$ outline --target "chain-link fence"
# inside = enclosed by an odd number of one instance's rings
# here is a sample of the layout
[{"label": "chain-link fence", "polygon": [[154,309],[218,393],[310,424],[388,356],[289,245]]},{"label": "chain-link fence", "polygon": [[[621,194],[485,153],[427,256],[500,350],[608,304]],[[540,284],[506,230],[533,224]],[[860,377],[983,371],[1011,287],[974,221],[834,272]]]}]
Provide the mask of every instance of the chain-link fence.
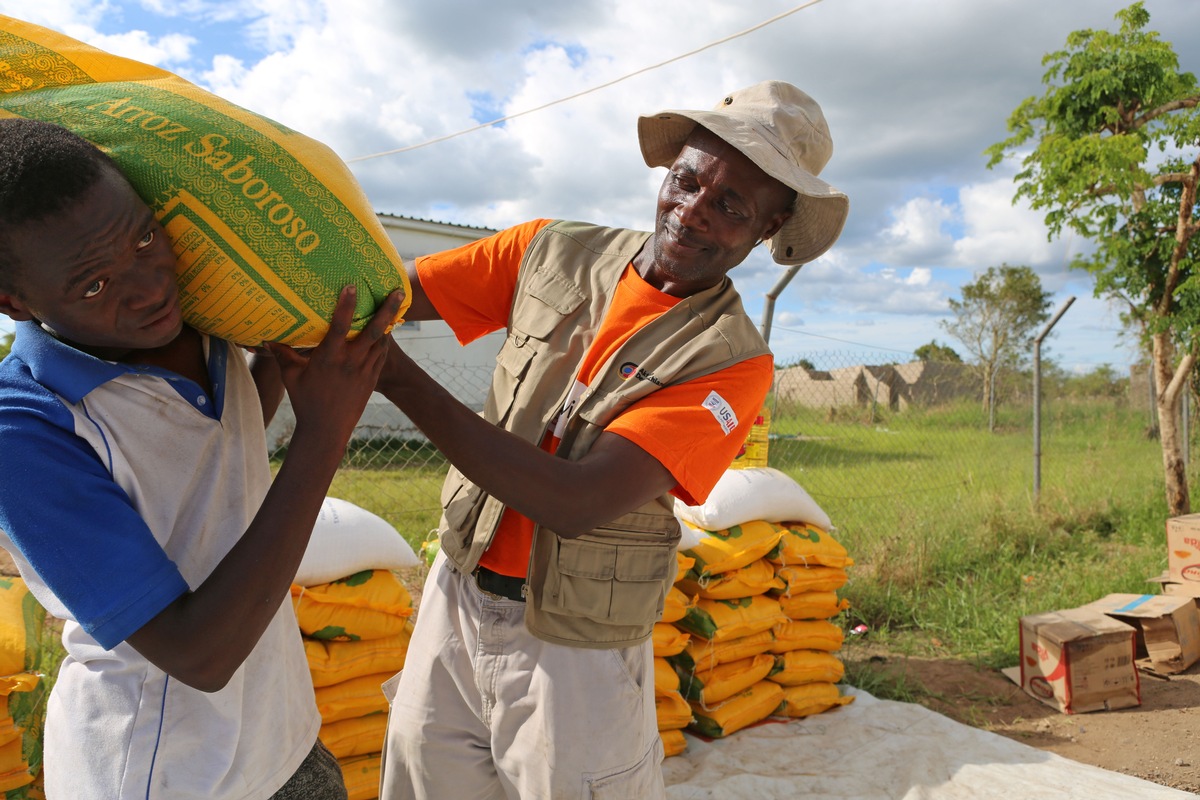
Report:
[{"label": "chain-link fence", "polygon": [[[1033,439],[1031,381],[1029,373],[1003,372],[995,382],[995,406],[984,405],[981,379],[970,365],[915,361],[896,364],[896,351],[860,352],[810,352],[793,362],[777,365],[775,385],[767,403],[770,411],[769,465],[792,475],[824,509],[844,535],[911,528],[936,513],[950,513],[967,498],[992,497],[998,502],[1035,502],[1038,493],[1063,503],[1085,484],[1105,480],[1105,463],[1119,458],[1124,469],[1161,482],[1160,450],[1149,431],[1154,426],[1145,384],[1122,374],[1100,386],[1073,392],[1063,379],[1044,381],[1039,442]],[[388,402],[377,396],[369,406],[330,493],[384,516],[414,544],[422,541],[438,522],[440,486],[448,465],[438,451]],[[468,398],[477,411],[490,379],[490,368],[426,362],[421,365],[457,397]],[[276,446],[285,447],[289,419],[285,409],[269,432]],[[1040,486],[1033,486],[1035,458],[1040,466]]]}]

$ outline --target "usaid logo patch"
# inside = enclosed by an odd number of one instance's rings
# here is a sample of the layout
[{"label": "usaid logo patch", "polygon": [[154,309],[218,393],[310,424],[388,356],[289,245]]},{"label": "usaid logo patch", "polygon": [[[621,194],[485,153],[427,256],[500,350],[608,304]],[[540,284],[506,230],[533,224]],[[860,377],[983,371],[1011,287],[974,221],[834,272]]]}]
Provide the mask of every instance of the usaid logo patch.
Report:
[{"label": "usaid logo patch", "polygon": [[713,390],[705,399],[702,404],[714,417],[722,427],[726,436],[734,432],[738,425],[738,420],[732,408],[724,398]]}]

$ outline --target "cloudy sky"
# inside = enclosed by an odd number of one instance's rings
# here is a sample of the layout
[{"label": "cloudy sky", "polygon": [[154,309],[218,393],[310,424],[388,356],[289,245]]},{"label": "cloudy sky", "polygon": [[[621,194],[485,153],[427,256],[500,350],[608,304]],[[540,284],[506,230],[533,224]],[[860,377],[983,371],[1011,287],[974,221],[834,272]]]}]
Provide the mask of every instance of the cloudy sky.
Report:
[{"label": "cloudy sky", "polygon": [[[1069,31],[1085,28],[1116,28],[1114,14],[1128,2],[1016,0],[853,0],[722,2],[703,0],[441,0],[431,3],[378,0],[109,0],[0,0],[0,13],[53,28],[102,49],[166,68],[226,98],[323,141],[348,161],[377,211],[495,229],[533,217],[563,217],[641,228],[651,227],[655,194],[665,171],[645,168],[636,142],[636,116],[665,108],[710,108],[727,92],[771,77],[796,84],[823,105],[836,146],[823,177],[849,194],[852,208],[845,232],[832,251],[802,269],[776,303],[771,339],[778,361],[861,351],[874,361],[904,360],[912,350],[934,339],[966,353],[939,325],[963,285],[989,266],[1021,263],[1036,269],[1056,308],[1076,296],[1042,353],[1072,371],[1129,364],[1136,355],[1121,335],[1117,309],[1093,295],[1091,278],[1066,266],[1086,243],[1066,238],[1049,242],[1039,214],[1012,204],[1014,164],[987,170],[984,148],[1006,137],[1006,118],[1022,99],[1042,92],[1042,56],[1063,46]],[[1146,0],[1152,28],[1174,44],[1184,70],[1200,74],[1200,1]],[[752,318],[761,321],[765,295],[782,274],[761,248],[733,273]],[[515,114],[503,124],[473,128]]]}]

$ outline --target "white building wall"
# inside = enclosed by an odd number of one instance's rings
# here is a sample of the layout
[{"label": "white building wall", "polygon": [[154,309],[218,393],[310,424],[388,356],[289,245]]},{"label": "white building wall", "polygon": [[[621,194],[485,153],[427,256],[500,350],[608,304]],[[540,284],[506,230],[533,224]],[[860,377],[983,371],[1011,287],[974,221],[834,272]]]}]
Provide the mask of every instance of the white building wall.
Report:
[{"label": "white building wall", "polygon": [[[504,340],[504,330],[494,332],[464,347],[459,344],[446,323],[436,320],[403,323],[394,328],[393,335],[404,351],[458,398],[475,410],[481,410],[487,393],[487,380],[494,363],[495,356]],[[457,225],[379,214],[378,218],[407,266],[417,257],[457,247],[493,234],[491,229]],[[425,438],[406,417],[381,395],[373,394],[355,433],[359,437],[395,436],[406,438]],[[273,450],[287,441],[296,421],[286,398],[267,431],[268,444]]]}]

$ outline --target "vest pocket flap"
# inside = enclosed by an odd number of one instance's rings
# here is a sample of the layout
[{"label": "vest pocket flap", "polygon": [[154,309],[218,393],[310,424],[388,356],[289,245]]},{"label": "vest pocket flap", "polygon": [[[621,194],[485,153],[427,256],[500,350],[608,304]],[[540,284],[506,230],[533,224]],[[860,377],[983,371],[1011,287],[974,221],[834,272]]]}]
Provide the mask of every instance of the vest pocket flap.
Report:
[{"label": "vest pocket flap", "polygon": [[533,358],[536,354],[535,349],[527,340],[521,340],[513,336],[509,335],[497,354],[496,361],[509,375],[519,379],[523,376]]},{"label": "vest pocket flap", "polygon": [[560,542],[558,554],[558,569],[563,575],[601,580],[610,580],[614,577],[617,559],[617,549],[611,545],[597,544],[575,540],[564,540]]},{"label": "vest pocket flap", "polygon": [[617,547],[614,577],[619,581],[665,581],[676,571],[677,563],[673,556],[669,560],[662,558],[658,548],[634,547]]},{"label": "vest pocket flap", "polygon": [[530,304],[523,310],[520,320],[520,328],[538,338],[544,338],[554,331],[564,318],[575,311],[586,299],[584,294],[578,286],[562,277],[553,266],[540,265],[529,281],[527,292],[530,297],[535,298],[543,303],[544,307],[538,309],[537,304]]}]

